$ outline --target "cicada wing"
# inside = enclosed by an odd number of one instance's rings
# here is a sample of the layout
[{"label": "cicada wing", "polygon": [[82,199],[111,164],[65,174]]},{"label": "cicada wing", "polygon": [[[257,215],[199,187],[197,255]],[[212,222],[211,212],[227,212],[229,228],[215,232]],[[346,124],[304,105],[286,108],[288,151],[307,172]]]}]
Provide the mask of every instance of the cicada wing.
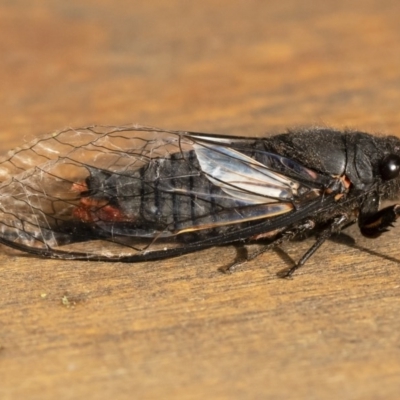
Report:
[{"label": "cicada wing", "polygon": [[[194,133],[187,133],[186,136],[192,139],[198,147],[202,147],[206,149],[217,151],[224,154],[234,151],[243,155],[247,154],[251,154],[252,165],[258,164],[258,168],[262,165],[262,170],[268,169],[284,176],[287,182],[289,177],[296,178],[309,187],[318,187],[322,185],[326,185],[330,181],[331,177],[320,174],[313,170],[292,159],[285,157],[281,155],[269,152],[263,149],[263,139],[257,138],[250,138],[227,136],[213,136],[208,134]],[[238,157],[232,154],[234,158]]]},{"label": "cicada wing", "polygon": [[[295,203],[321,196],[321,176],[297,163],[273,154],[263,154],[264,163],[248,155],[256,139],[218,137],[213,140],[211,136],[136,126],[121,127],[91,127],[80,129],[69,129],[40,139],[8,154],[0,163],[0,177],[3,182],[0,186],[0,240],[16,247],[41,251],[46,255],[59,250],[59,246],[69,244],[66,253],[94,258],[98,255],[109,259],[133,256],[152,250],[178,248],[187,246],[179,238],[183,233],[212,230],[214,234],[226,226],[241,232],[243,223],[248,224],[297,211]],[[79,241],[99,239],[114,243],[94,244],[92,252],[87,245],[79,250]],[[161,198],[165,206],[156,205]],[[289,170],[298,174],[284,175]],[[89,180],[96,190],[88,186]],[[298,182],[293,175],[301,177]],[[91,213],[89,219],[84,213]]]},{"label": "cicada wing", "polygon": [[211,182],[233,197],[243,201],[248,204],[261,204],[279,200],[284,201],[293,201],[295,192],[300,184],[287,178],[280,174],[270,170],[265,166],[248,156],[233,149],[216,145],[203,145],[195,144],[194,148],[202,170]]},{"label": "cicada wing", "polygon": [[76,129],[69,128],[64,130],[46,135],[9,152],[0,161],[0,183],[35,167],[43,165],[50,161],[55,161],[67,159],[79,164],[92,166],[114,172],[138,169],[147,164],[150,159],[167,156],[185,149],[187,145],[193,142],[189,139],[185,139],[184,132],[167,131],[153,128],[135,125],[131,126],[111,127],[103,126],[92,126]]},{"label": "cicada wing", "polygon": [[[81,195],[76,189],[90,174],[91,168],[99,169],[113,173],[124,173],[137,170],[148,164],[150,159],[166,157],[179,151],[190,143],[184,140],[182,134],[136,126],[127,127],[90,127],[79,129],[68,129],[45,136],[12,151],[0,160],[0,236],[14,243],[44,249],[80,240],[82,240],[85,233],[89,239],[96,235],[96,225],[91,227],[95,232],[89,235],[90,227],[82,230],[83,225],[74,216],[74,211],[79,203]],[[86,232],[79,235],[79,230]]]}]

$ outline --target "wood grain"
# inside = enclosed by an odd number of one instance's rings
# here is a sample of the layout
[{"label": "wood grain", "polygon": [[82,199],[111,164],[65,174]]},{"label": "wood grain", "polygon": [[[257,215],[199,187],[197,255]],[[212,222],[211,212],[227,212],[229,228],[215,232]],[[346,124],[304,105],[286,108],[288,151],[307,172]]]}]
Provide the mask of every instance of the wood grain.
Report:
[{"label": "wood grain", "polygon": [[[232,247],[215,248],[174,259],[133,265],[42,260],[2,248],[0,259],[0,398],[5,399],[229,399],[398,399],[400,390],[400,253],[397,229],[378,240],[363,239],[355,229],[349,229],[356,242],[327,243],[292,280],[278,280],[276,273],[301,255],[313,241],[287,244],[282,250],[268,252],[229,276],[217,271],[236,256]],[[394,0],[316,1],[205,0],[198,4],[181,0],[141,2],[135,0],[0,1],[0,88],[1,146],[3,151],[30,138],[66,126],[136,122],[165,128],[249,135],[258,135],[300,125],[348,126],[372,132],[400,133],[400,57],[399,2]]]}]

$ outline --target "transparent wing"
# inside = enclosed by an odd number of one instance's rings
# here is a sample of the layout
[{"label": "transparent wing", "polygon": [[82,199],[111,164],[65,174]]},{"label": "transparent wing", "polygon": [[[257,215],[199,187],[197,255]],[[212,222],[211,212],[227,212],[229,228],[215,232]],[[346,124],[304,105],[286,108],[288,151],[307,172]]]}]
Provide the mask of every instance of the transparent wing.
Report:
[{"label": "transparent wing", "polygon": [[[263,149],[263,139],[257,138],[248,138],[212,135],[196,133],[189,133],[188,136],[192,138],[196,144],[196,147],[201,147],[216,151],[225,154],[230,153],[232,157],[244,160],[259,169],[263,174],[265,170],[272,172],[279,173],[285,176],[283,182],[289,183],[288,177],[292,177],[303,182],[309,187],[318,187],[328,185],[332,178],[319,174],[315,171],[306,167],[295,161],[281,155],[268,152]],[[244,157],[246,153],[251,153],[252,157]],[[236,156],[232,153],[236,151]],[[282,183],[282,178],[278,178]]]},{"label": "transparent wing", "polygon": [[[307,202],[319,196],[327,178],[293,161],[275,154],[255,150],[254,145],[259,139],[226,137],[156,129],[138,126],[110,127],[93,126],[81,129],[69,129],[46,136],[8,153],[0,162],[0,240],[8,245],[41,254],[53,256],[58,252],[68,258],[68,254],[93,258],[100,254],[104,258],[114,259],[151,251],[161,251],[186,246],[191,234],[196,233],[196,240],[203,240],[213,235],[221,235],[268,218],[295,211],[296,203]],[[81,247],[79,243],[97,239]]]},{"label": "transparent wing", "polygon": [[215,145],[204,146],[195,143],[194,148],[202,170],[213,184],[221,188],[226,193],[249,204],[262,204],[278,200],[285,201],[293,201],[298,191],[299,183],[271,170],[266,166],[243,154],[231,148]]}]

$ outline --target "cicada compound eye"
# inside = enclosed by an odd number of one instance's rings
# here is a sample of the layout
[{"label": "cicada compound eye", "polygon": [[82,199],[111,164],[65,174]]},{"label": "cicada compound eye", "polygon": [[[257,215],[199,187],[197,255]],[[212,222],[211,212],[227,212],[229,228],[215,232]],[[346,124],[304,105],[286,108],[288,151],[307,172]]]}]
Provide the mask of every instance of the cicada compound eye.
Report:
[{"label": "cicada compound eye", "polygon": [[389,154],[381,161],[380,168],[380,174],[383,180],[390,180],[394,179],[398,177],[400,172],[400,156],[393,154]]}]

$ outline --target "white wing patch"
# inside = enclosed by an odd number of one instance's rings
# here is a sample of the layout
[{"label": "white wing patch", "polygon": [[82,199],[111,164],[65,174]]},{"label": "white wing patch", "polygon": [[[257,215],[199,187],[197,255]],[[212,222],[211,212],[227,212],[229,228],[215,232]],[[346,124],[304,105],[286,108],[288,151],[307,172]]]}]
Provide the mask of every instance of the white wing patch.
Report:
[{"label": "white wing patch", "polygon": [[201,144],[195,143],[193,146],[202,170],[210,181],[231,196],[248,204],[262,204],[280,201],[292,201],[299,187],[299,183],[269,169],[264,165],[249,157],[231,148],[215,144],[207,143]]}]

